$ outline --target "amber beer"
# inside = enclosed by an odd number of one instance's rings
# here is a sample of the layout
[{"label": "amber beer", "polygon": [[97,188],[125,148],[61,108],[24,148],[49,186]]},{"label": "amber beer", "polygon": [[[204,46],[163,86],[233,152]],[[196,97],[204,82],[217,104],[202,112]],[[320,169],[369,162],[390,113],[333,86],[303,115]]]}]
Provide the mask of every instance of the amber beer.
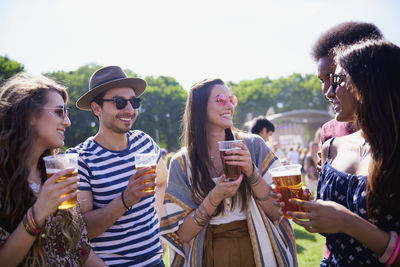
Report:
[{"label": "amber beer", "polygon": [[[77,203],[77,196],[74,197],[61,203],[58,207],[58,209],[68,209],[75,206]],[[57,183],[62,181],[68,178],[74,177],[78,175],[78,171],[76,170],[73,171],[73,172],[61,177],[57,180]],[[48,169],[46,170],[47,174],[47,178],[49,178],[53,175],[62,170],[54,169]],[[74,193],[76,191],[70,191],[66,194],[62,194],[61,197],[65,197],[68,194]]]},{"label": "amber beer", "polygon": [[[156,172],[156,166],[155,164],[153,165],[136,165],[136,169],[137,171],[146,167],[150,167],[152,168],[148,171],[147,171],[142,175],[153,174]],[[143,192],[154,192],[154,186],[152,186],[144,189]],[[152,183],[156,180],[153,178],[151,179],[146,179],[142,184]]]},{"label": "amber beer", "polygon": [[306,210],[294,204],[289,203],[289,199],[293,198],[294,199],[300,200],[304,199],[302,186],[301,171],[301,165],[296,164],[292,165],[288,165],[275,168],[269,171],[273,177],[273,181],[276,187],[275,190],[276,192],[281,194],[282,198],[280,200],[285,203],[285,206],[281,209],[285,217],[291,219],[292,217],[287,214],[287,211],[303,212],[307,211]]},{"label": "amber beer", "polygon": [[[223,164],[224,173],[226,176],[226,180],[231,181],[235,180],[240,176],[241,172],[241,167],[236,165],[230,165],[225,162],[225,156],[227,156],[226,152],[230,150],[237,150],[241,148],[234,148],[232,149],[220,149],[220,154],[221,160]],[[229,155],[233,155],[235,154],[231,154]]]},{"label": "amber beer", "polygon": [[233,154],[227,154],[226,152],[234,150],[241,150],[241,148],[237,146],[233,146],[239,144],[243,144],[243,140],[229,140],[225,141],[218,141],[218,145],[220,154],[221,162],[222,160],[224,173],[226,176],[226,180],[230,181],[235,180],[240,176],[241,172],[241,167],[236,165],[231,165],[227,164],[225,160],[225,156],[231,155],[235,155]]}]

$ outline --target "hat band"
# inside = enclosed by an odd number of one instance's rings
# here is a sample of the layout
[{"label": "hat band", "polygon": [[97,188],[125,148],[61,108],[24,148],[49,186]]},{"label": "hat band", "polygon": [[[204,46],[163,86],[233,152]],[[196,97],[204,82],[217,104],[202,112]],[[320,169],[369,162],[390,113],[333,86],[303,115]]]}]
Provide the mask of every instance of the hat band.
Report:
[{"label": "hat band", "polygon": [[95,88],[103,84],[116,80],[122,79],[126,79],[128,77],[122,76],[118,77],[114,77],[110,79],[106,80],[104,80],[94,85],[91,89]]}]

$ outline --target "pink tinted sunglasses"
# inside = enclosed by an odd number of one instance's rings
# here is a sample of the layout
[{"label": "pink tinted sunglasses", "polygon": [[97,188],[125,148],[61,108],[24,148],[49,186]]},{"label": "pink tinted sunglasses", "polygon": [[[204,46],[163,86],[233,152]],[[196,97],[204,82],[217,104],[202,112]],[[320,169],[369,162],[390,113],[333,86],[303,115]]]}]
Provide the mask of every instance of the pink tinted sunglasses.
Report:
[{"label": "pink tinted sunglasses", "polygon": [[235,108],[238,103],[238,100],[236,96],[235,95],[231,95],[227,98],[224,94],[220,94],[215,97],[216,101],[216,102],[222,106],[226,106],[228,98],[229,100],[229,101]]}]

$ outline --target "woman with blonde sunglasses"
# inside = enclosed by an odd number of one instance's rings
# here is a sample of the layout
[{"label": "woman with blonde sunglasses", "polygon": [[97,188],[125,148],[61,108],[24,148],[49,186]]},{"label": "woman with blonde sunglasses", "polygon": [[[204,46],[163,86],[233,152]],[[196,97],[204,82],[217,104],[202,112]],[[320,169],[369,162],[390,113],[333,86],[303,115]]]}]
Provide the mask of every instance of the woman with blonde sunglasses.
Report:
[{"label": "woman with blonde sunglasses", "polygon": [[[162,237],[170,246],[170,262],[176,264],[183,263],[187,266],[297,266],[293,231],[286,218],[279,222],[278,208],[274,206],[271,188],[272,179],[268,172],[271,167],[280,165],[279,160],[258,135],[240,133],[234,129],[232,119],[237,102],[237,98],[231,94],[229,89],[221,79],[205,79],[192,86],[187,100],[183,122],[184,126],[183,138],[185,147],[175,155],[171,162],[161,224]],[[227,152],[221,160],[218,141],[235,140],[243,140],[235,145],[237,149]],[[240,176],[235,180],[228,180],[223,167],[223,159],[228,165],[239,166],[241,170]],[[282,241],[282,235],[286,240]]]}]

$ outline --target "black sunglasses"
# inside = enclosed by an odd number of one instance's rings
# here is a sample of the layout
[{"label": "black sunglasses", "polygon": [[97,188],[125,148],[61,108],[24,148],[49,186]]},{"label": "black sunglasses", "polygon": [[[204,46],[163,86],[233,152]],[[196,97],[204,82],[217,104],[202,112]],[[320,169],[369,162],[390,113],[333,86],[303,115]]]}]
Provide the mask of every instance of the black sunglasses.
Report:
[{"label": "black sunglasses", "polygon": [[345,82],[346,75],[344,74],[336,74],[330,73],[330,83],[332,87],[334,95],[336,93],[336,89],[338,85],[340,85],[344,80]]},{"label": "black sunglasses", "polygon": [[116,107],[116,108],[120,110],[125,108],[128,102],[129,101],[134,109],[138,109],[140,106],[141,99],[136,97],[133,97],[129,99],[126,99],[122,97],[114,97],[111,99],[101,99],[104,101],[111,101],[115,103]]},{"label": "black sunglasses", "polygon": [[64,105],[59,107],[53,108],[44,108],[42,109],[51,110],[53,114],[54,114],[59,118],[63,120],[65,119],[65,117],[69,115],[69,111],[67,107]]}]

